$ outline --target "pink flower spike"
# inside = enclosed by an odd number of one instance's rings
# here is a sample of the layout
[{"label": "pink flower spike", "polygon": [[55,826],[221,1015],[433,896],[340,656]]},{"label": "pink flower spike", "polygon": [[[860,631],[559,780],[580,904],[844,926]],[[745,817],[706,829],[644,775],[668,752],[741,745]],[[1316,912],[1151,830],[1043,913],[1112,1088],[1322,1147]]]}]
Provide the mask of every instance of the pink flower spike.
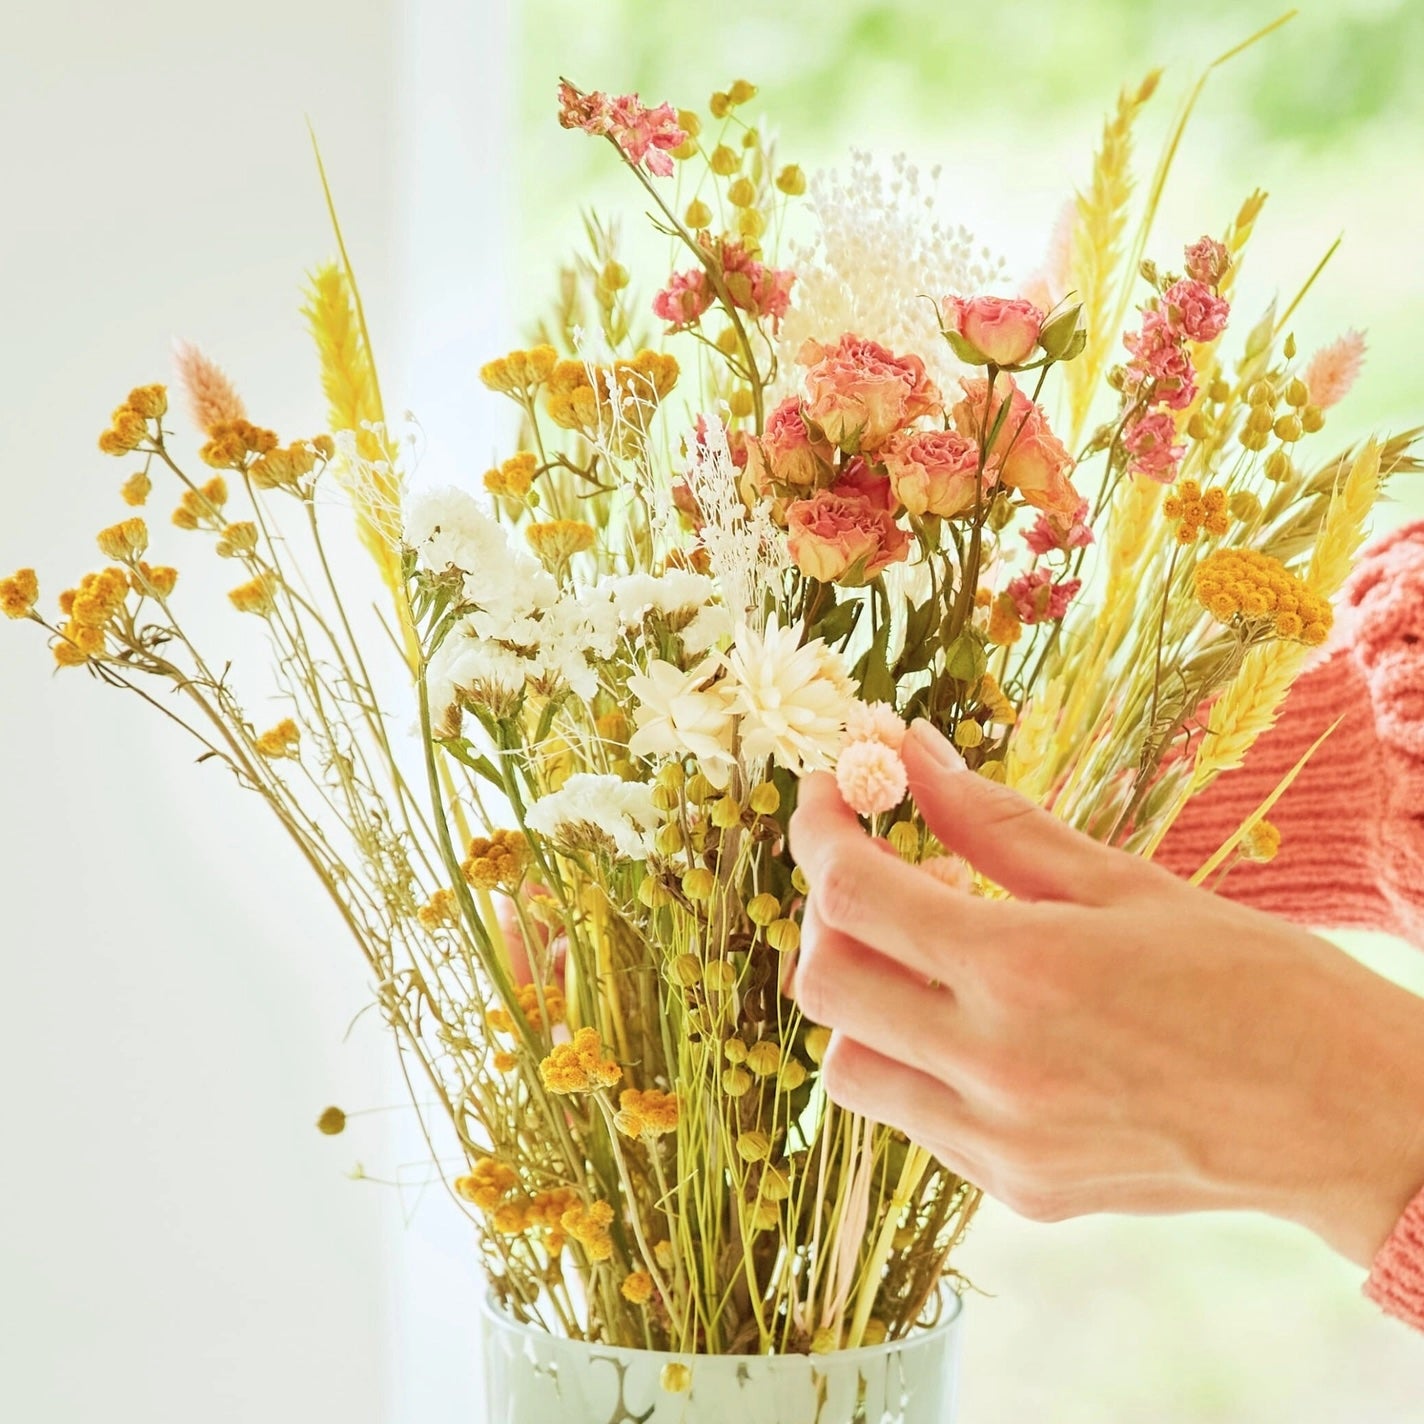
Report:
[{"label": "pink flower spike", "polygon": [[199,429],[208,434],[218,424],[247,419],[245,407],[226,374],[194,345],[175,338],[173,345],[175,363],[180,381],[187,397],[192,419]]},{"label": "pink flower spike", "polygon": [[1175,480],[1179,463],[1185,453],[1185,445],[1177,441],[1177,428],[1173,418],[1166,410],[1157,410],[1139,417],[1123,434],[1123,445],[1129,456],[1128,468],[1131,474],[1142,475],[1167,485]]},{"label": "pink flower spike", "polygon": [[686,142],[688,135],[678,124],[676,111],[667,102],[651,109],[643,105],[636,94],[612,98],[601,92],[584,93],[567,81],[561,81],[559,87],[559,119],[562,126],[613,139],[631,164],[644,167],[655,176],[670,176],[674,170],[670,152]]},{"label": "pink flower spike", "polygon": [[902,748],[907,732],[907,726],[888,703],[881,701],[867,703],[856,701],[851,704],[846,721],[846,734],[848,742],[873,741],[885,745],[898,753]]},{"label": "pink flower spike", "polygon": [[1230,252],[1222,243],[1206,235],[1185,248],[1185,263],[1188,277],[1214,288],[1218,287],[1231,264]]},{"label": "pink flower spike", "polygon": [[890,811],[903,800],[907,790],[907,772],[898,752],[878,741],[854,741],[842,750],[837,762],[836,775],[838,786],[845,801],[858,815],[869,816]]},{"label": "pink flower spike", "polygon": [[653,313],[669,324],[669,332],[676,332],[697,322],[703,313],[712,305],[714,294],[705,271],[699,267],[672,275],[666,288],[655,295],[652,305]]},{"label": "pink flower spike", "polygon": [[1088,500],[1083,500],[1075,514],[1069,518],[1041,513],[1033,526],[1024,532],[1024,540],[1033,554],[1042,557],[1054,551],[1065,551],[1085,547],[1094,542],[1094,534],[1086,522],[1089,510]]},{"label": "pink flower spike", "polygon": [[1050,569],[1038,568],[1011,581],[1006,590],[1024,624],[1061,620],[1066,614],[1069,604],[1082,587],[1082,580],[1075,578],[1065,579],[1055,584]]},{"label": "pink flower spike", "polygon": [[1310,402],[1323,410],[1335,405],[1348,393],[1358,376],[1366,348],[1365,336],[1362,332],[1352,329],[1336,341],[1318,350],[1307,366],[1303,379],[1308,391]]}]

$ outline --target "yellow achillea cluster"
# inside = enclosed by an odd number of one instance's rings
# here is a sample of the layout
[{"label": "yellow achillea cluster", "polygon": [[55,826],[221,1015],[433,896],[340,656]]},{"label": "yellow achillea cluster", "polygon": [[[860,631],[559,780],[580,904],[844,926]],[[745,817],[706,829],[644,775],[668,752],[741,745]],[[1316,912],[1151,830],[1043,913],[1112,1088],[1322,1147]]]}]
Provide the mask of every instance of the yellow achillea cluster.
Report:
[{"label": "yellow achillea cluster", "polygon": [[152,488],[152,481],[145,471],[136,471],[120,486],[120,495],[124,502],[132,507],[143,506]]},{"label": "yellow achillea cluster", "polygon": [[607,439],[619,426],[640,434],[645,433],[656,409],[676,385],[680,369],[674,357],[646,349],[639,351],[631,361],[619,361],[610,366],[588,366],[577,360],[560,360],[549,378],[545,401],[547,412],[554,423],[564,428],[578,431],[594,439]]},{"label": "yellow achillea cluster", "polygon": [[98,548],[106,557],[118,561],[127,561],[136,558],[146,551],[149,536],[146,523],[141,517],[132,517],[100,531],[96,537]]},{"label": "yellow achillea cluster", "polygon": [[1007,647],[1017,643],[1022,633],[1022,621],[1016,604],[1008,594],[1004,593],[995,598],[991,604],[986,633],[989,641],[999,646]]},{"label": "yellow achillea cluster", "polygon": [[199,488],[186,490],[171,517],[171,522],[177,527],[189,530],[197,529],[205,521],[217,521],[222,507],[227,502],[229,493],[227,484],[223,476],[215,476]]},{"label": "yellow achillea cluster", "polygon": [[335,444],[330,436],[322,434],[309,441],[295,441],[284,449],[275,448],[257,458],[247,470],[254,485],[259,488],[296,490],[302,477],[310,473],[319,455],[324,460],[330,460],[335,454]]},{"label": "yellow achillea cluster", "polygon": [[98,445],[102,453],[113,455],[124,455],[139,447],[149,435],[149,421],[160,419],[167,409],[166,389],[161,383],[134,388],[126,400],[114,410],[109,427],[99,437]]},{"label": "yellow achillea cluster", "polygon": [[104,629],[125,602],[130,589],[129,575],[121,568],[111,567],[99,572],[84,575],[77,588],[63,591],[59,598],[59,608],[67,619],[53,648],[55,659],[60,666],[76,666],[85,662],[89,656],[102,652],[105,644]]},{"label": "yellow achillea cluster", "polygon": [[598,1031],[590,1026],[578,1029],[571,1042],[556,1045],[552,1051],[539,1065],[541,1078],[547,1090],[554,1093],[573,1094],[611,1087],[621,1079],[622,1071],[614,1061],[603,1057],[603,1046]]},{"label": "yellow achillea cluster", "polygon": [[1256,822],[1242,838],[1238,847],[1241,857],[1246,860],[1259,863],[1270,863],[1278,853],[1281,842],[1281,832],[1272,822],[1261,820]]},{"label": "yellow achillea cluster", "polygon": [[1217,487],[1203,491],[1196,480],[1186,479],[1179,482],[1172,493],[1162,503],[1163,516],[1176,525],[1176,538],[1179,545],[1195,544],[1203,530],[1211,536],[1223,536],[1229,528],[1228,495],[1225,489]]},{"label": "yellow achillea cluster", "polygon": [[496,829],[490,837],[476,837],[471,840],[462,870],[469,883],[477,889],[492,889],[498,886],[511,890],[517,889],[525,874],[531,859],[531,851],[525,834],[520,830]]},{"label": "yellow achillea cluster", "polygon": [[639,1270],[631,1273],[621,1283],[620,1290],[625,1299],[636,1305],[646,1304],[652,1297],[654,1285],[651,1275],[646,1271]]},{"label": "yellow achillea cluster", "polygon": [[495,1070],[501,1073],[510,1073],[518,1064],[518,1055],[512,1052],[499,1049],[492,1054],[491,1061]]},{"label": "yellow achillea cluster", "polygon": [[675,1131],[679,1121],[679,1101],[676,1093],[667,1093],[654,1089],[646,1090],[626,1089],[620,1095],[620,1109],[614,1116],[614,1124],[620,1132],[629,1137],[647,1136],[652,1137]]},{"label": "yellow achillea cluster", "polygon": [[541,562],[548,568],[557,572],[573,556],[591,549],[595,540],[595,529],[584,521],[560,519],[526,526],[526,538]]},{"label": "yellow achillea cluster", "polygon": [[487,363],[480,370],[480,381],[492,391],[517,397],[526,397],[536,388],[547,382],[558,364],[558,355],[554,347],[544,344],[529,350],[517,350]]},{"label": "yellow achillea cluster", "polygon": [[199,449],[199,456],[205,464],[218,469],[243,467],[249,455],[264,456],[277,449],[280,440],[275,432],[255,425],[244,419],[216,423],[210,430],[210,440]]},{"label": "yellow achillea cluster", "polygon": [[270,759],[297,759],[301,732],[297,724],[292,718],[284,718],[273,727],[260,735],[256,740],[256,749],[261,756]]},{"label": "yellow achillea cluster", "polygon": [[583,1246],[591,1261],[606,1261],[612,1257],[613,1245],[609,1229],[614,1217],[613,1207],[607,1202],[599,1200],[586,1207],[579,1205],[571,1207],[562,1214],[560,1221],[565,1232]]},{"label": "yellow achillea cluster", "polygon": [[176,586],[178,571],[170,566],[151,566],[147,562],[140,560],[135,563],[130,574],[130,585],[133,591],[141,595],[149,595],[166,598],[171,594]]},{"label": "yellow achillea cluster", "polygon": [[[517,989],[517,1001],[520,1012],[532,1031],[540,1033],[545,1027],[561,1023],[565,1020],[566,1006],[562,992],[554,986],[546,986],[541,992],[537,985],[525,984]],[[503,1008],[495,1008],[486,1013],[486,1022],[494,1031],[509,1034],[515,1033],[515,1025],[511,1014]]]},{"label": "yellow achillea cluster", "polygon": [[214,548],[218,555],[225,558],[245,556],[254,553],[258,545],[259,533],[257,525],[251,521],[236,521],[223,527]]},{"label": "yellow achillea cluster", "polygon": [[1272,556],[1248,549],[1218,549],[1201,560],[1194,573],[1195,598],[1220,622],[1230,624],[1237,618],[1267,624],[1278,637],[1315,646],[1325,643],[1333,618],[1331,606]]},{"label": "yellow achillea cluster", "polygon": [[532,452],[521,451],[497,467],[486,472],[483,478],[484,487],[492,494],[521,498],[529,492],[538,470],[538,459]]},{"label": "yellow achillea cluster", "polygon": [[40,594],[36,571],[31,568],[24,568],[0,581],[0,609],[8,618],[17,619],[28,617],[33,610]]},{"label": "yellow achillea cluster", "polygon": [[229,591],[228,597],[234,608],[241,612],[267,616],[274,610],[276,589],[280,586],[280,580],[274,572],[265,571],[246,583]]},{"label": "yellow achillea cluster", "polygon": [[420,906],[416,913],[419,923],[428,930],[453,926],[459,923],[459,913],[457,900],[453,891],[446,888],[436,891],[424,905]]},{"label": "yellow achillea cluster", "polygon": [[493,1212],[518,1185],[518,1177],[514,1169],[492,1157],[484,1157],[477,1161],[469,1174],[457,1178],[453,1185],[457,1194],[484,1211]]}]

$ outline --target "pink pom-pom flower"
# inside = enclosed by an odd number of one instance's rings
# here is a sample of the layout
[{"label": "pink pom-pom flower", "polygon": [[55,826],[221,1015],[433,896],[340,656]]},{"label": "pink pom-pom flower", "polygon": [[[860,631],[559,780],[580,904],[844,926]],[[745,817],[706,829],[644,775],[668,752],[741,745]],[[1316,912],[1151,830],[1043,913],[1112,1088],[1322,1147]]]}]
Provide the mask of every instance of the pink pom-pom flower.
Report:
[{"label": "pink pom-pom flower", "polygon": [[899,753],[879,740],[853,741],[840,752],[836,769],[837,784],[845,801],[858,815],[871,816],[892,810],[904,799],[908,786],[906,769]]}]

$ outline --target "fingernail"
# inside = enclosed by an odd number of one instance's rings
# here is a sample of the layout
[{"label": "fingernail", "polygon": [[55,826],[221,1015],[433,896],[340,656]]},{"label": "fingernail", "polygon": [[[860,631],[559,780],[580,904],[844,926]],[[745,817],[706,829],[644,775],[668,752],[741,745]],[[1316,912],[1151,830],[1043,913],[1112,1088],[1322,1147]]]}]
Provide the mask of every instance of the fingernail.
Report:
[{"label": "fingernail", "polygon": [[967,767],[963,757],[950,741],[946,738],[925,718],[917,718],[911,723],[910,732],[920,749],[945,771],[965,771]]}]

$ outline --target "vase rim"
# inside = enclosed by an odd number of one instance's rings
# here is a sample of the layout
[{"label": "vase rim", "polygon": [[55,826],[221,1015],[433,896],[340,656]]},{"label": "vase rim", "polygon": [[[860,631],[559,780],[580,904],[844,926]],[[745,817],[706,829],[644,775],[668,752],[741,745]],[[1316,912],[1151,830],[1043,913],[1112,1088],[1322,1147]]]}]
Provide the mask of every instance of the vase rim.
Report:
[{"label": "vase rim", "polygon": [[889,1350],[928,1347],[950,1333],[958,1326],[964,1311],[963,1295],[947,1288],[944,1292],[944,1312],[933,1326],[915,1330],[903,1337],[873,1345],[833,1351],[821,1356],[776,1352],[756,1355],[702,1354],[695,1351],[666,1351],[575,1340],[517,1320],[500,1306],[492,1290],[481,1292],[479,1310],[495,1328],[537,1336],[571,1345],[581,1345],[609,1356],[628,1359],[661,1358],[668,1361],[715,1360],[739,1361],[781,1359],[813,1359],[845,1361],[884,1355]]}]

